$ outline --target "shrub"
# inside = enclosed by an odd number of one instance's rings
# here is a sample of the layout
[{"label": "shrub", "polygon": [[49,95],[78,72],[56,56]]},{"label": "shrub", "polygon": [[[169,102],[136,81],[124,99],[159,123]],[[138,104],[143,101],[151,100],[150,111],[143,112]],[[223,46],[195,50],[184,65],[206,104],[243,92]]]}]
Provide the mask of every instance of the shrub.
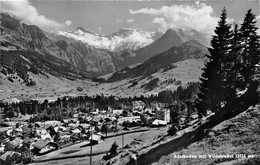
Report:
[{"label": "shrub", "polygon": [[13,83],[15,81],[10,77],[8,75],[7,79],[11,82]]},{"label": "shrub", "polygon": [[4,68],[2,68],[1,73],[4,73],[2,74],[7,75],[7,70]]},{"label": "shrub", "polygon": [[110,149],[110,153],[111,157],[114,157],[118,154],[117,149],[119,147],[117,143],[115,142],[114,142],[111,147]]},{"label": "shrub", "polygon": [[83,88],[81,87],[77,87],[77,91],[82,92],[83,90]]},{"label": "shrub", "polygon": [[159,80],[159,78],[155,78],[155,79],[150,80],[148,83],[142,86],[143,87],[147,90],[151,91],[152,90],[156,87]]},{"label": "shrub", "polygon": [[139,82],[136,81],[132,82],[132,84],[128,87],[131,88],[137,85],[138,83]]},{"label": "shrub", "polygon": [[36,82],[31,79],[29,79],[28,81],[27,79],[26,86],[35,86],[36,84]]},{"label": "shrub", "polygon": [[175,135],[176,134],[178,130],[177,126],[173,124],[168,131],[167,131],[169,135]]}]

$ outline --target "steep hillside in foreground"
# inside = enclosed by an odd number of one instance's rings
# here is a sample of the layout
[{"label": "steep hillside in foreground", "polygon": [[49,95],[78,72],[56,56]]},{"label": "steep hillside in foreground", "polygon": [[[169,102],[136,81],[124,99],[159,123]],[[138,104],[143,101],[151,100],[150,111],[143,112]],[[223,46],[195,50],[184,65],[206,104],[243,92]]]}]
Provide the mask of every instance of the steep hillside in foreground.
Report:
[{"label": "steep hillside in foreground", "polygon": [[[135,148],[130,148],[129,150],[125,151],[110,161],[110,164],[117,165],[133,165],[136,163],[128,156],[130,155],[125,153],[128,152],[136,154],[138,165],[151,165],[149,164],[158,165],[193,165],[197,164],[202,165],[259,165],[260,161],[260,143],[259,139],[260,135],[260,105],[256,106],[253,106],[244,112],[211,128],[205,130],[203,137],[203,131],[199,131],[198,129],[191,128],[187,128],[181,136],[171,137],[166,137],[162,140],[151,145],[142,144],[142,148],[139,150],[135,150]],[[194,158],[176,158],[179,156],[190,156]],[[236,154],[245,154],[246,158],[244,158]],[[204,158],[198,158],[200,154]],[[225,158],[227,155],[232,158]],[[123,155],[128,155],[124,157]]]},{"label": "steep hillside in foreground", "polygon": [[[260,106],[255,107],[251,107],[246,111],[229,120],[223,122],[211,129],[209,131],[208,135],[202,140],[192,144],[186,148],[176,152],[164,156],[160,158],[158,162],[152,164],[154,165],[175,164],[179,162],[184,165],[193,164],[227,164],[246,165],[244,164],[256,165],[260,163]],[[176,159],[173,157],[177,155],[206,155],[206,158],[196,159]],[[210,158],[210,154],[212,156],[217,155],[215,156],[228,155],[232,155],[232,158]],[[248,158],[239,158],[237,154],[245,154]],[[254,158],[249,158],[250,156],[254,157]],[[255,158],[258,157],[258,160]]]}]

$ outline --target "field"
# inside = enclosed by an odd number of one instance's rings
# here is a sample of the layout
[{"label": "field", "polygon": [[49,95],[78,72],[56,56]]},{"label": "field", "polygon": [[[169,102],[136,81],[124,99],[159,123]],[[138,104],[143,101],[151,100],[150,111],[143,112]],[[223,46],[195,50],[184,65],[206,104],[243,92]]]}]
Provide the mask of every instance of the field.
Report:
[{"label": "field", "polygon": [[[162,90],[169,89],[174,90],[181,85],[185,86],[189,82],[197,82],[199,77],[201,73],[201,69],[203,66],[203,61],[194,59],[189,59],[176,63],[177,67],[164,72],[163,71],[159,71],[148,77],[140,80],[128,79],[113,83],[99,83],[93,82],[89,79],[81,80],[77,80],[73,81],[59,77],[55,77],[51,75],[47,74],[48,76],[29,74],[32,79],[36,82],[36,86],[26,86],[19,81],[19,79],[14,80],[14,82],[10,82],[4,74],[0,73],[0,100],[8,102],[15,102],[21,100],[28,100],[35,99],[40,101],[44,101],[44,99],[52,100],[56,100],[58,97],[69,96],[87,95],[92,96],[98,94],[110,95],[114,95],[119,97],[123,97],[145,95],[156,94]],[[151,78],[159,78],[158,85],[154,89],[150,90],[146,90],[142,87],[149,82]],[[168,83],[166,82],[170,79],[174,79],[182,83],[179,84]],[[133,81],[138,81],[137,85],[133,87],[130,87]],[[78,92],[77,87],[81,87],[83,90]]]},{"label": "field", "polygon": [[[79,165],[83,164],[85,165],[89,163],[90,146],[88,141],[86,141],[55,151],[54,151],[48,154],[41,156],[35,158],[35,161],[39,161],[38,163],[34,163],[31,165],[43,165],[54,164],[54,163],[63,165],[70,164],[77,162],[76,164]],[[151,128],[147,131],[127,134],[124,135],[124,145],[135,146],[138,142],[138,146],[136,146],[136,149],[141,147],[146,146],[154,141],[155,141],[167,134],[168,127],[162,127],[160,128]],[[99,161],[104,156],[106,152],[108,152],[112,144],[115,142],[119,145],[120,151],[122,148],[122,135],[118,136],[105,139],[105,141],[93,146],[93,161]]]}]

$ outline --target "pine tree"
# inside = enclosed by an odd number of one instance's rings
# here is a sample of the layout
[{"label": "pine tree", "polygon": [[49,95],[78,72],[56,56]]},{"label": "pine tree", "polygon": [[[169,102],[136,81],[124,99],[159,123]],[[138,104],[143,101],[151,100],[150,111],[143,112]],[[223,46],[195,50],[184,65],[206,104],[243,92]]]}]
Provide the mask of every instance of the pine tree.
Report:
[{"label": "pine tree", "polygon": [[241,46],[242,46],[241,53],[241,66],[242,83],[241,83],[246,90],[247,88],[247,91],[243,96],[240,101],[245,103],[243,108],[247,108],[249,106],[259,102],[259,96],[257,93],[258,81],[254,80],[253,77],[256,73],[256,64],[259,64],[260,60],[260,38],[257,34],[257,32],[256,32],[258,28],[256,25],[256,17],[253,13],[252,15],[251,8],[246,14],[245,18],[241,26],[240,31],[241,34],[240,38]]},{"label": "pine tree", "polygon": [[228,118],[229,117],[230,117],[236,114],[237,114],[238,106],[237,98],[236,94],[236,90],[239,86],[238,81],[240,76],[241,66],[241,62],[240,64],[241,58],[241,46],[239,38],[241,34],[240,33],[238,29],[238,25],[234,23],[233,37],[231,41],[231,49],[232,49],[227,59],[228,64],[226,68],[228,72],[227,77],[226,86],[227,84],[227,91],[225,100],[226,104],[224,110],[227,111]]},{"label": "pine tree", "polygon": [[200,92],[196,101],[195,106],[201,117],[201,114],[205,114],[208,109],[212,110],[219,119],[222,119],[225,113],[223,113],[222,108],[225,104],[224,99],[226,95],[227,83],[228,67],[229,63],[227,59],[229,58],[229,54],[231,51],[231,46],[230,44],[232,37],[231,25],[227,21],[227,13],[225,8],[223,8],[221,16],[218,25],[215,30],[215,34],[211,40],[211,44],[212,48],[209,49],[210,55],[209,57],[208,55],[209,61],[204,69],[201,80]]},{"label": "pine tree", "polygon": [[[210,60],[205,66],[205,68],[203,70],[202,77],[200,79],[200,93],[199,91],[198,96],[195,102],[195,107],[198,111],[199,112],[199,116],[200,118],[204,115],[205,115],[207,111],[210,107],[209,95],[210,81],[214,78],[210,78],[213,76],[214,68],[214,61]],[[212,57],[208,56],[209,59]]]},{"label": "pine tree", "polygon": [[240,31],[241,34],[240,39],[243,49],[241,55],[242,53],[242,60],[243,66],[241,74],[243,75],[244,80],[245,84],[251,80],[252,80],[252,76],[254,75],[255,71],[255,65],[259,63],[260,57],[260,52],[259,50],[260,46],[260,42],[259,37],[256,32],[258,28],[256,25],[256,19],[255,21],[256,16],[255,15],[251,13],[251,8],[247,13],[243,22],[241,26]]}]

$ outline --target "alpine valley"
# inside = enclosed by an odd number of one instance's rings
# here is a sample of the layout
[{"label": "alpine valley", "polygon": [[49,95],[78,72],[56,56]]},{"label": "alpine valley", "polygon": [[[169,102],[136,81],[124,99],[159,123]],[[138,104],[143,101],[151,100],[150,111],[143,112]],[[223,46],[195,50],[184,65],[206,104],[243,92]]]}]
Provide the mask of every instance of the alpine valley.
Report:
[{"label": "alpine valley", "polygon": [[85,94],[92,95],[103,93],[105,95],[130,96],[148,94],[155,94],[165,89],[173,90],[180,86],[184,86],[190,82],[197,82],[202,71],[208,52],[207,48],[210,47],[209,38],[204,34],[192,29],[188,30],[179,28],[169,29],[164,33],[154,32],[146,32],[141,30],[124,28],[118,31],[108,35],[102,35],[91,32],[83,27],[79,27],[72,31],[56,30],[47,32],[34,25],[30,25],[26,24],[19,19],[5,13],[1,13],[1,22],[0,26],[1,32],[0,40],[1,44],[0,65],[0,99],[6,101],[35,99],[42,100],[47,98],[52,99],[67,95],[81,95]]}]

